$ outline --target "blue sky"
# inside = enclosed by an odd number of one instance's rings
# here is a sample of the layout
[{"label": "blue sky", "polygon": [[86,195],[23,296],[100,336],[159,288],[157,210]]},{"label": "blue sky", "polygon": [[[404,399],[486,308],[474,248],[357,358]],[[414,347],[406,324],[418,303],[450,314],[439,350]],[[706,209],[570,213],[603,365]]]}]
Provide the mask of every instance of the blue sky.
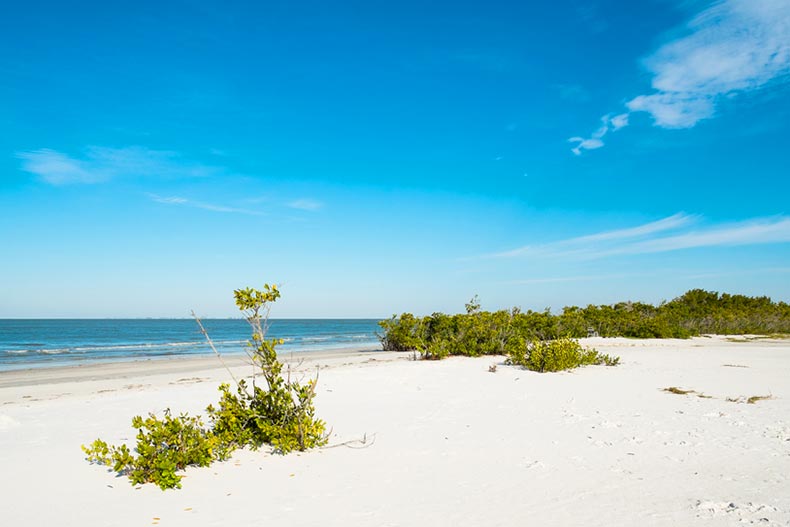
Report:
[{"label": "blue sky", "polygon": [[641,2],[560,0],[556,2],[221,2],[24,2],[9,6],[0,24],[0,317],[187,317],[190,308],[205,316],[233,316],[232,289],[269,282],[282,284],[283,296],[273,315],[286,317],[383,317],[398,312],[457,312],[476,293],[487,310],[514,306],[535,309],[630,299],[657,302],[696,287],[790,300],[790,148],[790,4],[785,0],[649,0]]}]

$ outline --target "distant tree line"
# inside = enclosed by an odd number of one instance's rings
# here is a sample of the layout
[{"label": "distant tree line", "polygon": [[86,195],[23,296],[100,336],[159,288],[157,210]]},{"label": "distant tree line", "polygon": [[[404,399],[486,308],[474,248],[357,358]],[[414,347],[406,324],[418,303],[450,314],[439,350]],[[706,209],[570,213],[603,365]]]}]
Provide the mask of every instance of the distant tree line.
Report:
[{"label": "distant tree line", "polygon": [[380,337],[384,349],[396,351],[418,350],[428,358],[440,358],[450,355],[478,356],[496,354],[507,355],[531,342],[598,335],[604,337],[659,338],[687,338],[702,334],[759,334],[790,333],[790,305],[783,302],[774,302],[768,297],[751,297],[694,289],[668,302],[664,302],[657,306],[639,302],[622,302],[612,305],[589,305],[583,308],[575,306],[565,307],[560,314],[554,315],[547,309],[541,312],[530,311],[523,312],[517,308],[492,312],[481,311],[476,297],[469,303],[465,314],[449,315],[438,312],[423,318],[407,313],[379,322],[384,332]]}]

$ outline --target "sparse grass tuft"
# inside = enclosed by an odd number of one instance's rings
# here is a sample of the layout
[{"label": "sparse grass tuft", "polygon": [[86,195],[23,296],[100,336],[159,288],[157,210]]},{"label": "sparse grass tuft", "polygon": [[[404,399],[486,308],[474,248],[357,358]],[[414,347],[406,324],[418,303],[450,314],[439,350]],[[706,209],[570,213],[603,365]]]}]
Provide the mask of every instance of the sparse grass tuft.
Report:
[{"label": "sparse grass tuft", "polygon": [[748,397],[743,396],[735,398],[731,397],[727,397],[726,401],[735,403],[748,404],[755,404],[759,401],[764,400],[770,400],[775,398],[770,394],[768,395],[756,395]]},{"label": "sparse grass tuft", "polygon": [[680,395],[685,395],[692,394],[699,398],[706,399],[712,399],[713,397],[705,394],[701,392],[698,392],[694,390],[685,390],[681,388],[672,386],[662,389],[662,391],[669,393]]},{"label": "sparse grass tuft", "polygon": [[692,393],[697,393],[693,390],[684,390],[680,388],[672,386],[673,387],[668,387],[663,389],[662,391],[679,395],[684,395]]}]

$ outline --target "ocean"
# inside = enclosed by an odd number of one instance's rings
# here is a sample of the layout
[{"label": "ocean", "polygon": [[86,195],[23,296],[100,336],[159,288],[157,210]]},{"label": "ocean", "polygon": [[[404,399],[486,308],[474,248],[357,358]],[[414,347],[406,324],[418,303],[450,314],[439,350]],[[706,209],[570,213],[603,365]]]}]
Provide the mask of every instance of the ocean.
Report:
[{"label": "ocean", "polygon": [[[0,371],[42,367],[192,355],[213,354],[195,321],[191,319],[0,319]],[[271,319],[267,338],[283,338],[285,343],[277,348],[280,353],[315,351],[348,348],[375,348],[379,346],[377,319]],[[249,324],[243,319],[204,319],[203,323],[217,350],[223,354],[243,354],[245,345],[251,334]]]}]

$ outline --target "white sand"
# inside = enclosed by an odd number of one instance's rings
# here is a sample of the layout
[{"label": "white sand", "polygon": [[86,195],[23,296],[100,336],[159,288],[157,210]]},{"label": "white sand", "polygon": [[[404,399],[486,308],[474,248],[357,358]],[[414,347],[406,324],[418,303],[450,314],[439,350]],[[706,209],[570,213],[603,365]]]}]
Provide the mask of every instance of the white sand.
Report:
[{"label": "white sand", "polygon": [[[622,364],[616,368],[592,367],[559,374],[538,374],[502,365],[502,358],[450,359],[440,362],[412,362],[402,353],[323,355],[305,367],[322,365],[317,402],[318,414],[334,427],[331,444],[366,436],[376,440],[364,450],[340,447],[282,456],[246,451],[237,452],[230,461],[187,471],[182,490],[164,492],[149,484],[137,489],[100,466],[85,463],[79,447],[97,437],[113,442],[133,440],[130,417],[166,408],[194,413],[216,399],[216,385],[229,377],[213,360],[181,360],[0,374],[0,524],[5,525],[214,525],[433,526],[550,525],[653,526],[790,525],[790,341],[760,340],[737,344],[719,337],[680,341],[588,340],[600,351],[622,355]],[[668,394],[660,389],[671,386],[697,390],[713,398]],[[770,394],[775,398],[751,404],[729,402],[725,399]],[[488,373],[489,364],[499,362],[496,373]]]}]

